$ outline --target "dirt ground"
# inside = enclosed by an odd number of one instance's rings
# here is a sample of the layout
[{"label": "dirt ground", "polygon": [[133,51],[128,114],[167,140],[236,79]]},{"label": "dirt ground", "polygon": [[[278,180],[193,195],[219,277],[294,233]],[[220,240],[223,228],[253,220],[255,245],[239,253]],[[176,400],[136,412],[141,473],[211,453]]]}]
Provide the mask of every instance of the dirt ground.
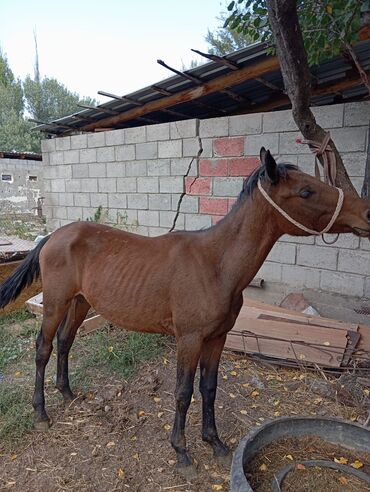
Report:
[{"label": "dirt ground", "polygon": [[[95,369],[93,381],[83,399],[72,406],[64,407],[61,397],[55,388],[50,373],[47,380],[46,391],[47,409],[54,423],[46,434],[30,431],[18,439],[6,440],[0,443],[0,490],[10,490],[14,492],[35,491],[131,491],[146,492],[178,491],[205,492],[216,490],[229,490],[229,468],[218,464],[213,458],[211,450],[201,439],[201,401],[196,380],[194,397],[189,411],[186,432],[188,446],[197,465],[198,477],[189,483],[178,474],[175,467],[175,454],[168,442],[174,417],[174,402],[173,393],[175,384],[176,360],[174,345],[170,339],[160,359],[141,365],[139,372],[127,381],[123,381],[114,374],[108,375],[99,366]],[[232,353],[224,353],[221,362],[216,410],[220,436],[234,451],[243,436],[251,429],[262,424],[266,419],[287,415],[326,415],[342,417],[349,420],[363,422],[367,416],[363,409],[334,402],[310,392],[308,383],[314,379],[322,379],[322,375],[275,367],[257,362]],[[33,381],[33,368],[30,364],[26,373],[14,378],[14,386]],[[75,352],[71,362],[72,369],[77,362]],[[33,358],[32,350],[27,357]]]}]

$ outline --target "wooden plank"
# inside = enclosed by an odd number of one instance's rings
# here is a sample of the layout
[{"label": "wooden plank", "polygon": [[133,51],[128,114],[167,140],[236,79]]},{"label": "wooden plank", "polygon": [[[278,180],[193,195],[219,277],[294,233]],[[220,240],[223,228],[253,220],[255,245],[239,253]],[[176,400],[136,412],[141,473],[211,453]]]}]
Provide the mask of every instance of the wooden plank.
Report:
[{"label": "wooden plank", "polygon": [[106,320],[100,315],[94,315],[91,317],[86,318],[82,324],[79,329],[79,334],[81,335],[85,335],[94,331],[101,327],[105,324]]},{"label": "wooden plank", "polygon": [[272,57],[224,75],[204,83],[199,87],[188,89],[147,103],[140,107],[135,108],[115,116],[104,118],[92,124],[88,124],[82,128],[86,131],[90,131],[101,126],[112,126],[144,115],[147,113],[160,110],[178,104],[194,100],[232,86],[261,75],[279,69],[280,65],[277,57]]}]

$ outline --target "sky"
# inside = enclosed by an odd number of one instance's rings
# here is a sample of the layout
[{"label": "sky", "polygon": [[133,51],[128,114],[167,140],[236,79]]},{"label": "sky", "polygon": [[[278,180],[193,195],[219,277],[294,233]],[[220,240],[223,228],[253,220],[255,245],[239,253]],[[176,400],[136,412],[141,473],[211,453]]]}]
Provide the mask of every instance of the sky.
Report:
[{"label": "sky", "polygon": [[91,96],[104,103],[108,99],[97,95],[98,89],[123,96],[171,76],[171,72],[157,64],[156,60],[161,59],[171,66],[181,70],[182,64],[189,65],[191,60],[200,56],[190,51],[191,47],[207,53],[207,44],[204,39],[208,29],[213,30],[221,24],[216,18],[225,7],[226,0],[73,0],[54,1],[36,0],[0,0],[0,47],[7,57],[13,73],[22,79],[28,74],[33,76],[35,56],[33,32],[37,33],[40,72],[42,76],[53,77],[81,96]]}]

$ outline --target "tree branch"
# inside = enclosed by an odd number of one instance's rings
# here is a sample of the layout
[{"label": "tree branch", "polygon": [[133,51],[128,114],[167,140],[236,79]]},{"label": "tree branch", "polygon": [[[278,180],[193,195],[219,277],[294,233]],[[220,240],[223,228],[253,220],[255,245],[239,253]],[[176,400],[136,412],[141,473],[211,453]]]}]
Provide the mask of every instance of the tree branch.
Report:
[{"label": "tree branch", "polygon": [[[293,118],[305,139],[322,142],[326,134],[325,130],[317,123],[310,108],[311,92],[311,74],[309,68],[301,30],[298,18],[296,0],[267,0],[267,6],[269,19],[276,46],[277,53],[280,63],[286,91],[292,105]],[[330,144],[335,155],[337,167],[336,185],[347,191],[358,194],[350,180],[334,142],[330,139]]]}]

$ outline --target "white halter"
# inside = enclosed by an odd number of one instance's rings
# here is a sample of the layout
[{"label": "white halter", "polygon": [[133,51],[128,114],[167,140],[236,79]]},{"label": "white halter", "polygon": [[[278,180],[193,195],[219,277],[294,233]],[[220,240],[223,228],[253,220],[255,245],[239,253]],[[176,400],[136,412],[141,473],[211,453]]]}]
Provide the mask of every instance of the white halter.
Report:
[{"label": "white halter", "polygon": [[285,218],[294,225],[304,231],[312,235],[322,235],[330,230],[333,225],[338,217],[342,208],[343,203],[344,199],[344,194],[342,189],[336,188],[338,191],[338,198],[336,208],[331,219],[326,227],[321,231],[316,231],[308,228],[298,222],[291,217],[273,201],[263,188],[260,180],[258,180],[258,188],[264,198]]}]

